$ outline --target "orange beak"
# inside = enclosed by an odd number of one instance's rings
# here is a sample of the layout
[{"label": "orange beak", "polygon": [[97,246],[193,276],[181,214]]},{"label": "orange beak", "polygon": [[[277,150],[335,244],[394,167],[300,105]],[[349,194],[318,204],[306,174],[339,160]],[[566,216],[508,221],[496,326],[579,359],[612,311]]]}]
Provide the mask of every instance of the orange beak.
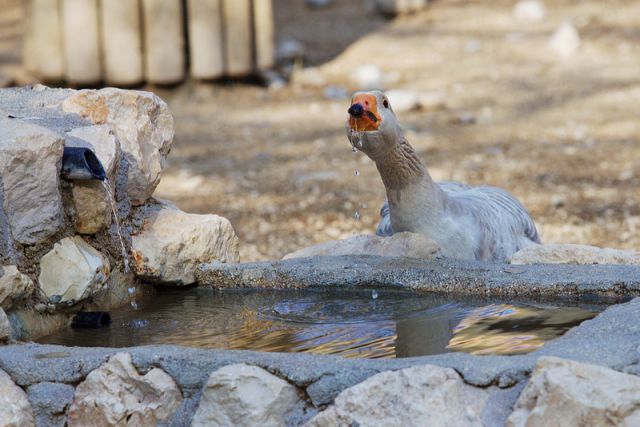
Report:
[{"label": "orange beak", "polygon": [[377,105],[377,100],[374,95],[366,94],[358,94],[352,99],[351,106],[348,111],[349,113],[349,127],[354,130],[359,131],[370,131],[377,130],[380,124],[382,119],[378,112]]}]

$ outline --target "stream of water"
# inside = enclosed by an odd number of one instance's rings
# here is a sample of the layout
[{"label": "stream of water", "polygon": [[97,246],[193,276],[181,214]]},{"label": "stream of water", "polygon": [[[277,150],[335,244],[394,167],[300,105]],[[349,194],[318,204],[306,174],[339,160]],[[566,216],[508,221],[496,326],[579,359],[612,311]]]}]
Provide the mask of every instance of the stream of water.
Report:
[{"label": "stream of water", "polygon": [[162,290],[150,300],[141,302],[137,311],[127,307],[111,312],[113,323],[110,328],[85,330],[79,329],[66,329],[44,338],[38,342],[74,346],[123,347],[156,344],[175,344],[201,348],[234,349],[285,352],[305,352],[367,358],[408,357],[457,351],[479,354],[521,354],[535,350],[583,321],[596,315],[605,306],[591,305],[546,305],[498,300],[460,300],[445,296],[384,290],[284,291],[263,291],[223,292],[197,288],[184,290]]}]

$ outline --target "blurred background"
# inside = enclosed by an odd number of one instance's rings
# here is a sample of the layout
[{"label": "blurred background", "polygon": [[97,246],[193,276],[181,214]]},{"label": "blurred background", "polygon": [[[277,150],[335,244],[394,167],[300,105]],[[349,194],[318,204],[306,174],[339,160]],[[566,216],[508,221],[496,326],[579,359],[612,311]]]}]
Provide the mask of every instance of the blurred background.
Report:
[{"label": "blurred background", "polygon": [[[0,87],[43,82],[53,86],[90,87],[112,85],[152,90],[168,102],[175,117],[176,135],[168,166],[156,194],[191,212],[220,214],[230,219],[240,238],[242,261],[273,259],[310,244],[374,231],[385,192],[374,164],[362,153],[353,153],[345,136],[344,123],[352,90],[375,87],[386,89],[410,140],[435,179],[501,186],[516,195],[532,213],[544,241],[640,249],[640,2],[591,0],[485,0],[383,1],[369,0],[253,0],[245,10],[228,6],[220,12],[218,0],[0,0]],[[225,5],[245,2],[221,0]]]}]

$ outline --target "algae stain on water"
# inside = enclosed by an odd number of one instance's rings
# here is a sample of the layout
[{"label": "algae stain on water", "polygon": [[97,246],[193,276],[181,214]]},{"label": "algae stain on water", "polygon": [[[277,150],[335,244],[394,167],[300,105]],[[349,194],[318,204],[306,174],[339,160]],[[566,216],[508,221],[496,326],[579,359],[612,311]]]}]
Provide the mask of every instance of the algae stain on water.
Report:
[{"label": "algae stain on water", "polygon": [[149,300],[139,301],[140,309],[122,308],[111,313],[113,323],[110,328],[91,330],[66,329],[41,339],[39,343],[85,346],[125,347],[142,345],[171,344],[202,348],[328,354],[351,358],[380,358],[409,357],[457,351],[479,354],[524,354],[539,348],[583,321],[593,317],[605,306],[551,306],[505,301],[468,300],[456,299],[443,295],[418,295],[414,293],[378,289],[372,290],[298,291],[214,291],[209,289],[163,290]]}]

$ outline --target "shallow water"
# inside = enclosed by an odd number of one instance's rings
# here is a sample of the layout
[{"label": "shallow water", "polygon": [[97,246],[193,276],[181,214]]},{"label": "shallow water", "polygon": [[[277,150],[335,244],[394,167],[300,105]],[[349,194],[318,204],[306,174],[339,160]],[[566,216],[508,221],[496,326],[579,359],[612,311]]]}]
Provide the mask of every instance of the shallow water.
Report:
[{"label": "shallow water", "polygon": [[113,324],[109,328],[86,330],[68,328],[38,341],[42,343],[83,346],[124,347],[154,344],[175,344],[201,348],[236,349],[282,352],[303,352],[372,358],[406,357],[462,351],[478,354],[520,354],[535,350],[579,323],[596,315],[604,306],[591,305],[562,307],[549,305],[495,300],[490,301],[458,300],[439,295],[417,295],[413,293],[382,290],[336,291],[215,291],[208,289],[186,289],[182,290],[162,290],[150,300],[139,303],[138,311],[128,307],[111,312]]}]

